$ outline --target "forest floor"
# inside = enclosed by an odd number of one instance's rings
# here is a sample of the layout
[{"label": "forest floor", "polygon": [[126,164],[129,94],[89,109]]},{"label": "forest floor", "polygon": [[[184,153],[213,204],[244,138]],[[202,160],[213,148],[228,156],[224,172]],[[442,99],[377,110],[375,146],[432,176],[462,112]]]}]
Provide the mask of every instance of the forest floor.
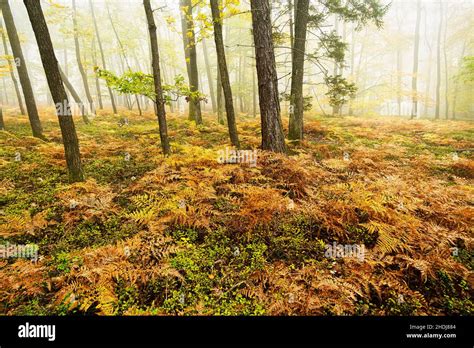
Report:
[{"label": "forest floor", "polygon": [[[169,133],[174,154],[166,159],[161,155],[156,119],[150,112],[142,117],[128,113],[129,125],[119,126],[119,117],[102,112],[89,126],[76,121],[87,182],[68,184],[58,122],[50,109],[41,113],[48,143],[31,137],[26,117],[5,115],[7,131],[0,132],[0,241],[13,245],[34,243],[39,246],[39,261],[12,258],[0,260],[0,313],[10,315],[77,314],[132,315],[153,314],[204,315],[441,315],[474,314],[474,237],[474,123],[455,121],[402,120],[397,118],[315,117],[307,120],[305,141],[298,145],[290,144],[290,157],[259,151],[256,164],[218,164],[217,153],[228,145],[227,129],[207,115],[204,126],[196,126],[183,117],[169,116]],[[259,122],[251,118],[239,119],[238,128],[244,150],[260,146]],[[356,245],[360,254],[327,256],[328,245]]]}]

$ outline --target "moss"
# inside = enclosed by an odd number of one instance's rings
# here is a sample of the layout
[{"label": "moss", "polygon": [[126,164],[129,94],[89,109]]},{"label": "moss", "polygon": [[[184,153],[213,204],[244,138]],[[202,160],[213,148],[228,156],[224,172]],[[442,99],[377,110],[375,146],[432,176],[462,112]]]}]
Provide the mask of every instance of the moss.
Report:
[{"label": "moss", "polygon": [[382,305],[382,309],[384,309],[388,315],[409,316],[418,315],[417,311],[423,306],[416,297],[409,297],[398,294],[394,291],[390,291],[389,296],[385,303]]}]

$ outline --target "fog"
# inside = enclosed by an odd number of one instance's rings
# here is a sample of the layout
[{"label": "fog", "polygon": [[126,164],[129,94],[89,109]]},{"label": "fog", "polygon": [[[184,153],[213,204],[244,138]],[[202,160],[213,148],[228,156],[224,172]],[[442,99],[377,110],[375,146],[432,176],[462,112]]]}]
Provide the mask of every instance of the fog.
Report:
[{"label": "fog", "polygon": [[[353,23],[329,16],[322,27],[323,32],[335,31],[346,43],[345,62],[335,70],[357,86],[356,98],[344,106],[341,112],[356,114],[409,115],[412,109],[415,30],[417,15],[417,1],[385,1],[389,8],[379,29],[372,22],[358,29]],[[473,84],[459,77],[464,57],[473,56],[473,35],[474,1],[431,1],[423,0],[421,4],[419,51],[416,96],[419,103],[417,117],[433,117],[435,110],[438,59],[440,64],[439,85],[440,115],[445,118],[446,107],[451,118],[454,104],[456,116],[462,118],[474,118]],[[128,70],[150,72],[150,61],[147,26],[142,1],[109,1],[108,5],[120,39],[124,48],[122,52],[112,28],[104,1],[93,0],[108,70],[118,74]],[[224,22],[224,36],[235,100],[240,104],[240,113],[251,113],[256,91],[254,84],[254,56],[249,1],[241,1]],[[170,83],[176,75],[187,76],[180,23],[180,7],[178,1],[155,1],[163,80]],[[71,0],[42,1],[58,61],[83,99],[85,98],[74,49]],[[323,77],[334,72],[334,61],[317,55],[321,33],[310,27],[307,39],[308,59],[305,66],[304,94],[312,97],[311,103],[313,112],[327,114],[331,113]],[[23,2],[16,0],[10,2],[38,104],[52,105],[37,46]],[[275,43],[280,93],[290,93],[291,57],[288,1],[272,1],[274,28],[279,37]],[[200,89],[206,95],[210,94],[209,85],[201,39],[206,41],[212,85],[216,84],[217,65],[212,31],[209,27],[210,8],[208,2],[197,2],[195,12]],[[83,63],[93,86],[94,66],[101,66],[94,29],[89,1],[77,0],[79,36]],[[12,109],[16,108],[16,100],[10,75],[4,74],[0,86],[3,104]],[[106,87],[101,83],[103,103],[108,106]],[[176,104],[175,112],[184,112],[185,105]],[[283,101],[283,115],[288,112],[288,105]],[[321,8],[319,2],[313,1],[316,10]],[[202,106],[210,110],[210,100]],[[92,87],[92,93],[95,100],[97,93]],[[7,64],[4,58],[0,64]]]}]

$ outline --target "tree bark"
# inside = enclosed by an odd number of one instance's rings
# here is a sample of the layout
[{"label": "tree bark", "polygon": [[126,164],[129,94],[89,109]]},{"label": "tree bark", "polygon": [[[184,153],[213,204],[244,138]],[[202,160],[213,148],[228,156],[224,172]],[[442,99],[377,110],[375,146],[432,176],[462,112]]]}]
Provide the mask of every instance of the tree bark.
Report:
[{"label": "tree bark", "polygon": [[418,111],[418,95],[417,86],[418,64],[419,47],[420,35],[421,8],[421,0],[417,0],[417,12],[415,32],[415,37],[414,54],[412,84],[412,104],[411,119],[416,118]]},{"label": "tree bark", "polygon": [[84,179],[82,169],[81,159],[78,139],[66,92],[64,88],[58,67],[58,63],[54,51],[49,32],[41,7],[40,1],[34,0],[23,0],[27,10],[28,14],[36,39],[39,49],[42,62],[53,99],[56,105],[57,114],[61,131],[70,181],[81,181]]},{"label": "tree bark", "polygon": [[[72,0],[73,16],[72,18],[73,24],[74,35],[75,53],[79,71],[83,82],[84,89],[90,108],[91,113],[94,114],[96,113],[95,108],[90,91],[87,76],[83,66],[82,61],[80,50],[79,40],[78,33],[77,18],[76,1]],[[88,123],[89,119],[83,116],[84,122]]]},{"label": "tree bark", "polygon": [[3,110],[1,104],[0,107],[0,130],[5,130],[4,120],[3,117]]},{"label": "tree bark", "polygon": [[219,0],[210,0],[214,30],[214,34],[217,58],[218,60],[218,66],[220,73],[220,78],[224,96],[228,129],[232,145],[239,148],[240,146],[236,124],[232,93],[229,76],[225,53],[222,29],[222,19],[219,7]]},{"label": "tree bark", "polygon": [[428,25],[427,20],[427,15],[425,11],[425,18],[424,22],[425,26],[425,40],[429,50],[428,65],[427,74],[427,78],[425,90],[424,112],[423,113],[424,117],[428,117],[428,111],[429,107],[428,107],[430,96],[431,78],[432,64],[432,60],[433,52],[429,37],[427,34]]},{"label": "tree bark", "polygon": [[[125,68],[124,64],[125,64],[128,70],[131,71],[130,65],[126,55],[125,53],[125,49],[116,29],[115,25],[112,18],[108,4],[107,2],[106,4],[106,8],[111,25],[115,36],[120,48],[121,56],[124,58],[119,60],[122,65],[122,71],[125,72]],[[127,94],[124,96],[126,101],[127,107],[130,110],[132,110],[133,105],[130,100],[130,96]],[[136,101],[140,117],[142,114],[142,112],[138,97],[139,96],[135,95],[135,101]]]},{"label": "tree bark", "polygon": [[303,87],[304,71],[304,66],[306,43],[307,26],[309,6],[309,0],[299,0],[297,4],[295,23],[295,32],[292,65],[291,91],[290,98],[290,103],[293,112],[290,113],[289,122],[289,140],[302,140],[304,123],[303,117],[304,109]]},{"label": "tree bark", "polygon": [[[97,40],[101,57],[102,65],[103,69],[107,70],[106,63],[102,43],[99,32],[96,18],[94,8],[92,2],[92,0],[89,0],[94,27]],[[114,96],[111,88],[109,87],[108,86],[108,90],[111,103],[114,114],[117,114],[117,109]]]},{"label": "tree bark", "polygon": [[443,48],[445,67],[445,119],[448,120],[449,118],[449,72],[448,67],[447,46],[447,38],[448,22],[448,18],[447,13],[446,11],[445,28],[444,33]]},{"label": "tree bark", "polygon": [[156,26],[150,2],[150,0],[143,0],[147,20],[150,39],[152,59],[152,67],[154,80],[156,113],[158,119],[160,135],[162,150],[165,155],[169,155],[171,152],[168,138],[166,117],[165,104],[161,82],[160,63],[159,56],[157,35],[156,30]]},{"label": "tree bark", "polygon": [[439,1],[440,11],[440,16],[438,32],[437,49],[437,74],[436,97],[435,119],[439,119],[440,113],[440,97],[441,75],[441,37],[443,21],[443,8],[442,3],[443,2]]},{"label": "tree bark", "polygon": [[[21,114],[26,116],[26,112],[24,107],[22,98],[17,79],[16,79],[13,66],[11,63],[10,59],[8,59],[8,65],[10,72],[11,78],[14,85],[14,87],[18,102]],[[3,25],[1,21],[0,22],[0,29],[2,37],[3,44],[4,50],[4,54],[8,56],[9,52],[5,35],[3,29]]]},{"label": "tree bark", "polygon": [[217,70],[217,105],[218,123],[224,125],[225,123],[223,113],[223,102],[222,93],[223,95],[222,89],[222,85],[219,67]]},{"label": "tree bark", "polygon": [[[186,63],[190,88],[192,92],[199,92],[199,76],[197,64],[197,58],[193,16],[192,11],[192,0],[180,0],[182,32]],[[198,124],[202,124],[202,119],[200,101],[190,97],[189,104],[189,119],[194,121]]]},{"label": "tree bark", "polygon": [[256,64],[258,79],[259,99],[261,119],[262,143],[262,149],[282,153],[286,153],[286,147],[280,113],[278,86],[274,49],[272,38],[272,26],[269,0],[251,0],[252,22],[256,59]]},{"label": "tree bark", "polygon": [[214,85],[212,77],[211,70],[206,42],[206,41],[203,37],[202,42],[202,46],[204,57],[208,81],[211,100],[212,109],[213,113],[216,113],[217,109],[216,99],[214,91]]},{"label": "tree bark", "polygon": [[81,115],[83,119],[86,123],[87,118],[87,114],[83,103],[79,95],[71,83],[59,64],[58,65],[58,69],[62,80],[65,86],[73,98],[75,102],[79,107],[81,111]]},{"label": "tree bark", "polygon": [[[99,79],[97,75],[95,75],[95,81],[96,93],[99,106],[99,110],[103,110],[102,92],[101,94],[101,92]],[[96,41],[97,40],[93,39],[92,46],[92,57],[94,66],[97,66],[97,56]]]},{"label": "tree bark", "polygon": [[25,59],[24,58],[18,35],[11,10],[8,0],[0,0],[0,5],[4,19],[7,33],[14,57],[19,60],[20,65],[17,65],[18,73],[24,96],[25,102],[30,124],[32,129],[33,136],[40,138],[44,138],[42,132],[42,128],[37,109],[36,103],[27,68]]}]

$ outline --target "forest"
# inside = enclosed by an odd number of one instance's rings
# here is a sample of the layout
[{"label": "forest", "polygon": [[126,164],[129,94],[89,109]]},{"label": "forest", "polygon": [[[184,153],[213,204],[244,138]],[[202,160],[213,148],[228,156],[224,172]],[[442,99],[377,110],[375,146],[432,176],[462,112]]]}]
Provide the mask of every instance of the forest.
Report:
[{"label": "forest", "polygon": [[0,315],[74,315],[377,316],[473,316],[474,303],[474,2],[463,0],[0,0]]}]

